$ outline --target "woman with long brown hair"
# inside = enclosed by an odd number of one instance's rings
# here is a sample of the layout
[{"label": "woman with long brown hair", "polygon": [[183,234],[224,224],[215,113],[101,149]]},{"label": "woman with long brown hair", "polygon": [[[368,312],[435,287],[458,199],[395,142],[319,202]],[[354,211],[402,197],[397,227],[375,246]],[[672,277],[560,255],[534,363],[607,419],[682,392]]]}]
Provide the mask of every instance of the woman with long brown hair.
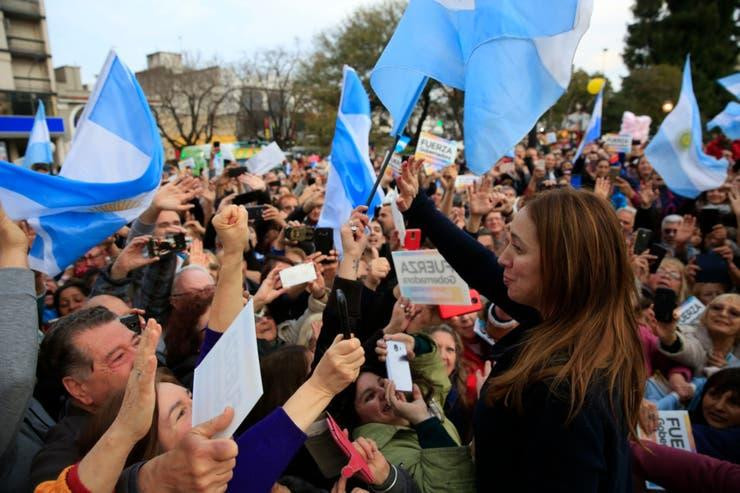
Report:
[{"label": "woman with long brown hair", "polygon": [[592,193],[563,188],[538,194],[511,221],[511,241],[498,258],[445,218],[427,197],[418,194],[420,162],[412,160],[404,164],[402,175],[397,181],[400,194],[398,204],[408,220],[421,229],[466,282],[518,321],[520,325],[494,345],[494,366],[475,410],[474,428],[478,491],[561,491],[618,492],[631,490],[628,437],[635,435],[645,376],[634,308],[636,296],[633,276],[617,217],[609,204]]}]

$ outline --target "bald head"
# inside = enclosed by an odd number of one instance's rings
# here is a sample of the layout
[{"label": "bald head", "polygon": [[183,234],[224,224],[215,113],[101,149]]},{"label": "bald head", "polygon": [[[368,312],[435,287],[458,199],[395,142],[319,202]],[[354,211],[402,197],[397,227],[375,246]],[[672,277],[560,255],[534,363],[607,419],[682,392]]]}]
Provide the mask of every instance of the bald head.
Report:
[{"label": "bald head", "polygon": [[198,291],[215,284],[212,276],[203,267],[196,265],[191,265],[182,269],[175,277],[171,293],[177,295],[188,292]]},{"label": "bald head", "polygon": [[97,295],[87,300],[83,306],[83,308],[89,308],[97,306],[101,306],[106,308],[117,316],[123,316],[129,313],[130,307],[121,299],[115,296],[104,294]]}]

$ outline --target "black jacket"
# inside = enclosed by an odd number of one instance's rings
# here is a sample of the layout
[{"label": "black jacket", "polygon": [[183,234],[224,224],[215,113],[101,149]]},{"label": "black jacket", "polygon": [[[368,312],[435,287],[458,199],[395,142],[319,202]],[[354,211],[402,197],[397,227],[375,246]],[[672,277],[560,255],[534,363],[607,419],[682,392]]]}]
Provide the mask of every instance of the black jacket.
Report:
[{"label": "black jacket", "polygon": [[[523,412],[519,413],[502,402],[495,402],[490,407],[481,398],[475,411],[474,422],[477,486],[479,492],[624,492],[631,491],[630,462],[626,428],[621,417],[612,412],[605,386],[593,383],[583,408],[567,426],[565,420],[569,407],[568,399],[551,394],[547,383],[535,383],[526,390],[523,399]],[[534,330],[540,321],[539,314],[531,308],[520,305],[509,299],[503,282],[503,269],[493,254],[452,223],[436,209],[428,198],[419,194],[406,214],[409,220],[420,225],[444,257],[469,285],[494,302],[520,323],[519,327],[496,343],[493,356],[495,363],[491,377],[501,374],[514,363],[527,331]],[[621,409],[616,398],[615,409]]]}]

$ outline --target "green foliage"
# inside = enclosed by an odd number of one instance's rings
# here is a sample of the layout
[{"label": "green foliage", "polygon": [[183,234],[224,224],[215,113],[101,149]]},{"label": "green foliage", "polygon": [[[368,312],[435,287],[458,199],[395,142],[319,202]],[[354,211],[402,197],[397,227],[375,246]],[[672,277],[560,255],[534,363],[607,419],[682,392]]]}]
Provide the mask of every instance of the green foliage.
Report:
[{"label": "green foliage", "polygon": [[[593,106],[596,96],[588,93],[587,88],[588,82],[593,78],[600,77],[604,77],[603,74],[596,73],[590,74],[581,69],[577,69],[573,73],[568,87],[566,91],[550,110],[545,113],[541,120],[547,129],[556,130],[563,128],[563,124],[567,115],[577,111],[578,105],[584,111],[590,114],[592,112]],[[613,89],[610,81],[606,78],[606,85],[604,89],[604,104],[610,99],[613,92]]]},{"label": "green foliage", "polygon": [[716,84],[716,79],[735,72],[740,49],[738,45],[740,26],[737,21],[738,13],[738,0],[636,0],[632,8],[636,21],[629,25],[623,57],[627,66],[632,70],[661,65],[671,65],[682,69],[686,54],[691,54],[694,89],[703,118],[712,117],[721,110],[730,98],[729,94]]}]

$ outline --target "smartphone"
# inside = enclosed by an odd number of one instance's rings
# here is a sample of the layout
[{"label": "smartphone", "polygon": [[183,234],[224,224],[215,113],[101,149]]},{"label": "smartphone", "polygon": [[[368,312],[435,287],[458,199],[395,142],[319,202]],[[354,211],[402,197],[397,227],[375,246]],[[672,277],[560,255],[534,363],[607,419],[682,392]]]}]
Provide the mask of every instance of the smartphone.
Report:
[{"label": "smartphone", "polygon": [[340,325],[340,329],[344,339],[351,339],[353,331],[351,325],[349,317],[348,302],[342,289],[336,289],[337,308]]},{"label": "smartphone", "polygon": [[176,233],[178,234],[168,235],[162,239],[151,238],[148,243],[147,246],[149,257],[156,257],[170,253],[184,251],[187,247],[187,241],[184,233]]},{"label": "smartphone", "polygon": [[386,363],[386,367],[388,378],[393,381],[398,391],[405,392],[411,392],[413,389],[410,366],[407,355],[406,345],[401,342],[388,340],[386,343],[387,348]]},{"label": "smartphone", "polygon": [[318,227],[314,229],[314,243],[317,251],[320,251],[323,255],[328,255],[333,248],[333,228],[325,227]]},{"label": "smartphone", "polygon": [[246,207],[246,212],[247,210],[249,220],[257,220],[262,219],[263,210],[267,207],[264,205],[255,205]]},{"label": "smartphone", "polygon": [[287,241],[294,242],[312,241],[314,237],[314,228],[310,226],[302,225],[304,226],[292,227],[287,227],[285,230],[285,238]]},{"label": "smartphone", "polygon": [[611,166],[609,169],[609,173],[608,175],[610,179],[613,183],[616,179],[619,175],[621,170],[620,167]]},{"label": "smartphone", "polygon": [[719,210],[712,208],[703,208],[699,213],[698,221],[700,229],[703,235],[705,235],[709,233],[713,230],[714,226],[721,223]]},{"label": "smartphone", "polygon": [[407,229],[405,235],[404,248],[407,250],[416,250],[420,249],[421,245],[421,229]]},{"label": "smartphone", "polygon": [[649,246],[652,235],[652,231],[646,228],[638,228],[635,236],[634,251],[636,255],[642,254]]},{"label": "smartphone", "polygon": [[445,320],[457,316],[476,312],[482,310],[482,305],[479,293],[471,288],[469,292],[471,301],[471,305],[439,305],[439,317]]},{"label": "smartphone", "polygon": [[663,259],[667,253],[667,249],[657,244],[650,245],[650,254],[656,257],[656,259],[651,261],[649,271],[653,275],[658,269]]},{"label": "smartphone", "polygon": [[231,178],[234,178],[239,176],[248,172],[247,168],[243,166],[239,167],[228,168],[227,172],[227,176]]},{"label": "smartphone", "polygon": [[141,330],[140,321],[138,315],[134,314],[119,317],[119,321],[130,330],[137,334],[141,334]]},{"label": "smartphone", "polygon": [[673,321],[673,311],[677,308],[676,299],[676,294],[673,290],[666,288],[658,288],[655,292],[653,306],[656,320],[666,323]]}]

